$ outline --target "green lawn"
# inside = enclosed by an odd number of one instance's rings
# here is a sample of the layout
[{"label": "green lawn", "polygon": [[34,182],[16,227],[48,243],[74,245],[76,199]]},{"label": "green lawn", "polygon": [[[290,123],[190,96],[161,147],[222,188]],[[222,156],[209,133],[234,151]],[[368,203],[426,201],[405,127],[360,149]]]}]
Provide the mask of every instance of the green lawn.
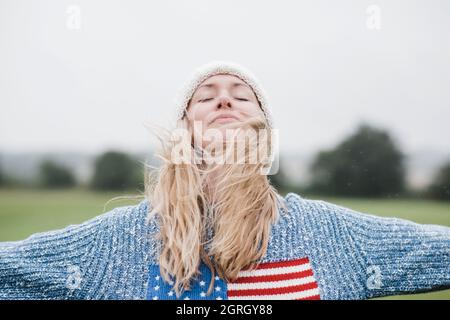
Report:
[{"label": "green lawn", "polygon": [[51,230],[64,227],[70,224],[76,224],[119,206],[138,203],[139,200],[130,201],[116,200],[107,204],[108,200],[126,194],[114,193],[100,193],[82,190],[68,191],[47,191],[25,190],[0,190],[0,241],[7,241],[23,239],[33,233],[43,231]]},{"label": "green lawn", "polygon": [[[117,200],[107,203],[111,199],[117,196],[126,195],[119,193],[97,193],[83,190],[59,191],[13,190],[0,190],[0,241],[8,241],[24,239],[33,233],[61,228],[71,224],[76,224],[107,211],[115,207],[137,203],[142,199],[126,200]],[[384,216],[394,216],[422,223],[438,224],[450,226],[450,203],[446,202],[423,200],[378,200],[314,197],[304,196],[311,199],[320,199],[337,204],[362,212]],[[450,290],[431,293],[383,298],[384,299],[450,299]]]}]

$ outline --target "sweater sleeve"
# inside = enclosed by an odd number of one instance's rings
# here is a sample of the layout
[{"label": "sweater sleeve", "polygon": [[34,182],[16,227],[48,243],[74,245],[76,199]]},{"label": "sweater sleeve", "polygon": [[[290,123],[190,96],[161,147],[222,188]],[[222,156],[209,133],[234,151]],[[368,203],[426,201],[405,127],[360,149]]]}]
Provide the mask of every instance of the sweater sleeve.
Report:
[{"label": "sweater sleeve", "polygon": [[93,246],[99,226],[109,212],[78,225],[71,225],[63,229],[34,234],[24,240],[0,243],[0,300],[5,299],[9,300],[24,299],[82,299],[85,284],[82,280],[85,270],[90,263],[90,251]]},{"label": "sweater sleeve", "polygon": [[355,254],[355,259],[362,261],[366,273],[360,278],[365,280],[366,298],[403,294],[407,294],[441,290],[450,288],[450,227],[427,224],[420,224],[407,220],[396,218],[381,217],[356,211],[337,205],[321,201],[343,219],[351,239],[351,245]]}]

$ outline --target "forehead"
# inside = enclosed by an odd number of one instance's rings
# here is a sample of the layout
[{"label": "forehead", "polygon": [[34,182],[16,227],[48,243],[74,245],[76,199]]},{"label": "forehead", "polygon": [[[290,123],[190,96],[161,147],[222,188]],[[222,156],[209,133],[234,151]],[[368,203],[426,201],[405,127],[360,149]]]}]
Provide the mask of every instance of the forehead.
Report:
[{"label": "forehead", "polygon": [[236,76],[227,74],[218,74],[209,77],[202,82],[197,88],[197,90],[206,87],[206,88],[210,87],[219,86],[244,86],[248,88],[251,88],[243,80]]}]

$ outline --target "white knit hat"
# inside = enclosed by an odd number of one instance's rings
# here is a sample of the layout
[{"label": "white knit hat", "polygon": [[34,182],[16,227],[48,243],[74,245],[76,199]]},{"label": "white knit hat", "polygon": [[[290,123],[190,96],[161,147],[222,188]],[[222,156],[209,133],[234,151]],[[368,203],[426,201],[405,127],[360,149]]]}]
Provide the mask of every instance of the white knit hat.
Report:
[{"label": "white knit hat", "polygon": [[176,115],[177,120],[182,119],[185,113],[185,111],[192,96],[199,85],[205,80],[211,76],[219,74],[227,74],[237,76],[251,87],[255,94],[260,104],[262,110],[267,120],[269,127],[273,130],[273,118],[269,109],[267,96],[259,81],[252,72],[237,63],[224,61],[213,61],[201,66],[197,69],[194,72],[184,84],[175,99]]}]

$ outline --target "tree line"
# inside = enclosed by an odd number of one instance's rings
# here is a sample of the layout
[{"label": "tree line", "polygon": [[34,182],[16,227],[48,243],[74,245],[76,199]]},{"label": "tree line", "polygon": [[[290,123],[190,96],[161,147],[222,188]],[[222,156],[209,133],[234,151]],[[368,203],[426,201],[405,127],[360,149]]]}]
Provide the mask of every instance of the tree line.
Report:
[{"label": "tree line", "polygon": [[[144,189],[144,166],[135,158],[125,153],[116,151],[109,151],[102,154],[95,159],[93,174],[87,185],[87,187],[93,190],[106,191],[112,190],[119,191],[135,189],[137,188]],[[56,189],[73,188],[79,184],[72,170],[49,159],[45,159],[39,166],[37,181],[33,186],[47,189]],[[21,185],[10,178],[4,176],[0,167],[0,186],[17,185]]]},{"label": "tree line", "polygon": [[[279,191],[297,191],[302,193],[324,195],[356,197],[398,197],[409,196],[413,193],[407,188],[406,181],[405,156],[388,132],[371,126],[367,124],[361,124],[354,133],[347,137],[331,150],[323,150],[317,153],[310,168],[311,178],[309,185],[301,187],[296,184],[288,184],[282,165],[276,175],[268,176],[271,182]],[[144,167],[138,160],[124,153],[115,151],[109,151],[98,156],[95,161],[93,174],[87,186],[94,190],[119,190],[144,189]],[[50,160],[46,160],[41,163],[39,173],[38,186],[42,188],[70,188],[77,185],[76,178],[70,169],[55,163]],[[450,200],[450,160],[441,166],[435,173],[431,185],[418,195],[437,199]],[[10,181],[2,172],[0,166],[0,186],[8,185]]]},{"label": "tree line", "polygon": [[309,169],[311,176],[311,180],[307,186],[301,187],[286,183],[287,174],[281,165],[278,174],[270,177],[272,184],[280,190],[294,190],[308,194],[355,197],[394,197],[417,196],[446,200],[450,200],[450,160],[442,165],[435,173],[432,179],[432,183],[422,192],[413,192],[407,188],[406,179],[405,156],[388,132],[366,124],[361,124],[354,133],[347,137],[331,150],[324,150],[317,153]]}]

